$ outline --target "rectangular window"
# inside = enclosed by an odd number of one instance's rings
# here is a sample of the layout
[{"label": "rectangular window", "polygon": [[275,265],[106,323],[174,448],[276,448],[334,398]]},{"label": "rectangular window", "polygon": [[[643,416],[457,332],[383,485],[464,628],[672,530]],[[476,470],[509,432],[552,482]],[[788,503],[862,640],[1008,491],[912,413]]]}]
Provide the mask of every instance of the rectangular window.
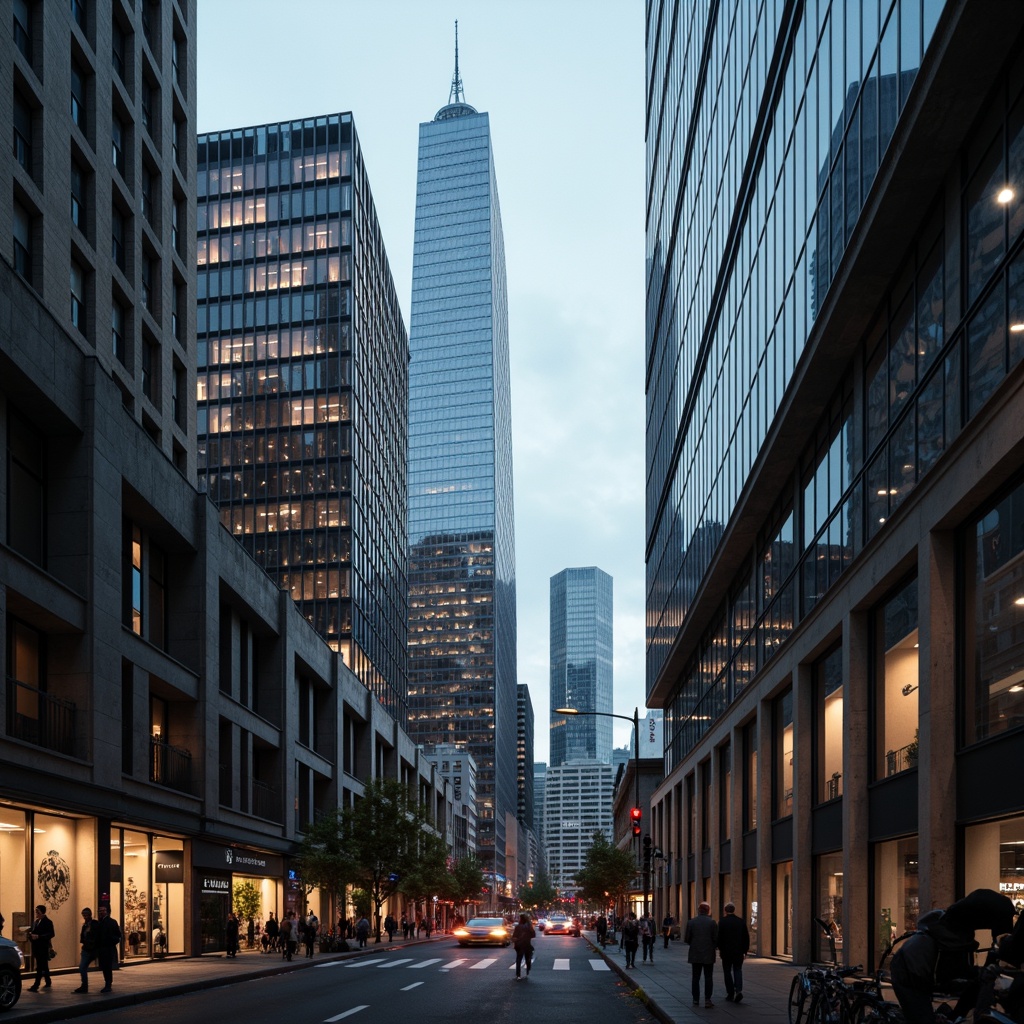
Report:
[{"label": "rectangular window", "polygon": [[814,687],[816,710],[816,757],[817,763],[815,797],[817,804],[837,799],[842,795],[844,717],[842,648],[838,647],[814,664]]},{"label": "rectangular window", "polygon": [[115,265],[124,271],[126,266],[125,231],[124,217],[115,206],[111,212],[111,255]]},{"label": "rectangular window", "polygon": [[775,750],[775,787],[774,818],[780,818],[793,814],[793,777],[794,737],[793,698],[791,690],[775,701],[773,709]]},{"label": "rectangular window", "polygon": [[823,927],[813,929],[817,942],[816,959],[822,963],[840,963],[843,946],[842,927],[843,905],[843,887],[844,873],[842,852],[837,852],[816,857],[814,863],[816,879],[817,899],[814,911],[816,922]]},{"label": "rectangular window", "polygon": [[125,156],[126,135],[124,123],[118,115],[114,114],[112,118],[111,132],[112,136],[112,164],[124,178],[126,165]]},{"label": "rectangular window", "polygon": [[16,161],[30,174],[32,173],[32,112],[24,98],[16,90],[14,94],[13,107],[13,154]]},{"label": "rectangular window", "polygon": [[30,283],[32,282],[32,221],[30,216],[23,206],[15,200],[13,210],[13,236],[14,266],[17,273]]},{"label": "rectangular window", "polygon": [[919,659],[917,581],[913,580],[877,609],[875,620],[876,724],[876,778],[885,778],[916,767],[918,758],[919,685]]},{"label": "rectangular window", "polygon": [[154,191],[153,186],[153,177],[149,167],[143,164],[141,174],[140,199],[140,208],[147,221],[155,228],[153,196]]},{"label": "rectangular window", "polygon": [[186,169],[185,158],[186,154],[185,145],[185,123],[181,120],[175,117],[173,124],[172,141],[172,155],[174,163],[183,171]]},{"label": "rectangular window", "polygon": [[84,186],[85,178],[81,168],[73,158],[71,164],[71,217],[72,223],[84,232],[85,228],[85,219]]},{"label": "rectangular window", "polygon": [[72,259],[70,266],[71,321],[74,326],[82,333],[86,334],[85,315],[85,274],[80,264]]},{"label": "rectangular window", "polygon": [[45,443],[38,430],[12,411],[8,421],[7,442],[8,496],[7,542],[10,547],[37,565],[44,565],[45,543],[46,484]]},{"label": "rectangular window", "polygon": [[127,45],[126,34],[115,17],[112,24],[112,67],[119,79],[126,85],[126,63]]},{"label": "rectangular window", "polygon": [[172,246],[177,253],[181,256],[181,237],[179,229],[179,219],[181,216],[181,201],[175,201],[172,206],[171,238]]},{"label": "rectangular window", "polygon": [[31,19],[28,0],[13,0],[13,38],[17,48],[27,60],[32,61]]},{"label": "rectangular window", "polygon": [[758,746],[757,721],[745,725],[743,732],[744,762],[744,811],[743,828],[745,832],[757,829],[758,815]]},{"label": "rectangular window", "polygon": [[889,943],[904,932],[915,929],[919,913],[918,852],[918,837],[912,837],[876,844],[875,849],[875,904],[873,917],[878,931],[871,937],[873,946],[872,958],[877,960]]},{"label": "rectangular window", "polygon": [[142,389],[145,396],[155,403],[157,391],[158,350],[156,344],[148,339],[144,339],[142,350]]},{"label": "rectangular window", "polygon": [[86,32],[86,17],[85,0],[69,0],[70,8],[73,20],[83,32]]},{"label": "rectangular window", "polygon": [[180,342],[183,342],[182,331],[181,329],[183,320],[183,304],[185,292],[185,286],[175,281],[172,286],[172,298],[171,321],[172,334],[174,338]]},{"label": "rectangular window", "polygon": [[112,304],[111,324],[112,336],[112,349],[114,357],[123,364],[125,363],[126,344],[125,339],[125,308],[115,299]]},{"label": "rectangular window", "polygon": [[143,558],[142,535],[140,529],[125,518],[123,522],[122,585],[122,609],[123,623],[137,635],[142,636],[144,619],[143,606]]},{"label": "rectangular window", "polygon": [[86,131],[86,93],[85,78],[77,63],[72,62],[70,78],[71,84],[70,111],[73,122],[84,132]]},{"label": "rectangular window", "polygon": [[154,261],[152,257],[144,254],[141,270],[141,291],[142,305],[148,310],[155,315],[154,296],[153,290],[154,284]]}]

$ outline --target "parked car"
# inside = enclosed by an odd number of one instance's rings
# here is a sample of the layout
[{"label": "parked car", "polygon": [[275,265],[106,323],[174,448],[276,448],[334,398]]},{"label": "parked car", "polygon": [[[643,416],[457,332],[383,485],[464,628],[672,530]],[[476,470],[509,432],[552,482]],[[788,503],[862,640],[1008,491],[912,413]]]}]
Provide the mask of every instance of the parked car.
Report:
[{"label": "parked car", "polygon": [[510,934],[504,920],[500,917],[489,917],[487,918],[473,918],[464,925],[457,927],[453,932],[453,936],[457,939],[459,946],[478,945],[498,945],[506,947],[510,944]]},{"label": "parked car", "polygon": [[9,1010],[17,1003],[20,997],[22,988],[22,979],[21,974],[24,967],[24,957],[20,948],[15,942],[5,938],[0,938],[0,1011]]}]

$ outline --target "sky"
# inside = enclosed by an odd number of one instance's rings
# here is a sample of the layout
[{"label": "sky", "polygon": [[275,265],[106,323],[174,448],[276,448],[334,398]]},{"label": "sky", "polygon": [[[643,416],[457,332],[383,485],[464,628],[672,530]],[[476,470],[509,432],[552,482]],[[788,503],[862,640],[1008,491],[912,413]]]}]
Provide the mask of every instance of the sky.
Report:
[{"label": "sky", "polygon": [[[614,713],[630,716],[644,705],[644,320],[645,108],[644,5],[640,0],[198,0],[198,132],[209,132],[351,110],[406,324],[409,318],[419,122],[428,121],[448,101],[454,67],[454,21],[459,21],[459,67],[467,103],[489,114],[506,252],[512,397],[518,621],[518,681],[529,686],[535,713],[535,760],[549,758],[549,580],[565,567],[597,565],[614,580]],[[614,721],[615,746],[630,742],[631,723]]]}]

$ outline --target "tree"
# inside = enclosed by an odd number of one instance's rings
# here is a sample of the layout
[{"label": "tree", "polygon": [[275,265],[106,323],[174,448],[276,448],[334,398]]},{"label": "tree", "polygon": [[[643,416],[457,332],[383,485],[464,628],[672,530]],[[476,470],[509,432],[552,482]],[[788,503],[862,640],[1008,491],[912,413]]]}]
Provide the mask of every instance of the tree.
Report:
[{"label": "tree", "polygon": [[403,874],[399,880],[398,887],[401,892],[414,902],[426,901],[437,895],[447,895],[449,876],[447,866],[447,847],[445,842],[439,835],[424,832],[419,841],[420,852],[416,863]]},{"label": "tree", "polygon": [[343,811],[336,809],[307,826],[298,860],[297,870],[302,883],[307,892],[318,887],[332,897],[336,908],[341,908],[344,904],[343,894],[347,885],[352,879],[354,870],[344,842]]},{"label": "tree", "polygon": [[261,914],[261,900],[259,888],[251,881],[247,880],[233,885],[233,908],[238,916],[243,920],[252,921]]},{"label": "tree", "polygon": [[611,899],[616,901],[625,897],[637,875],[637,868],[633,853],[614,847],[602,832],[595,832],[582,869],[576,873],[575,882],[578,894],[584,901],[603,904]]},{"label": "tree", "polygon": [[558,895],[546,872],[542,870],[536,876],[533,881],[521,886],[519,892],[519,900],[525,906],[531,908],[546,907],[553,903]]},{"label": "tree", "polygon": [[473,854],[458,860],[446,876],[444,890],[445,896],[456,904],[464,904],[470,902],[479,902],[484,883],[483,871],[480,863]]}]

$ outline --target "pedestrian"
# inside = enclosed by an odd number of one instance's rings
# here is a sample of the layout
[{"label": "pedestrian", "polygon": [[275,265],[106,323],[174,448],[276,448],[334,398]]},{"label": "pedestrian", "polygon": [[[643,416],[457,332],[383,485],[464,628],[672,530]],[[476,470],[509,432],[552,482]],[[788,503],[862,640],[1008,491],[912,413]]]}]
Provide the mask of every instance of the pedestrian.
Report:
[{"label": "pedestrian", "polygon": [[271,952],[279,950],[279,940],[280,926],[273,913],[270,913],[264,927],[264,932],[268,939],[268,947]]},{"label": "pedestrian", "polygon": [[152,929],[152,944],[154,956],[162,956],[165,950],[166,941],[166,937],[161,924],[158,921]]},{"label": "pedestrian", "polygon": [[726,1001],[740,1003],[743,998],[742,967],[744,958],[750,947],[749,932],[743,919],[736,915],[734,903],[730,902],[724,905],[724,915],[718,923],[718,949],[721,956],[723,975],[727,994]]},{"label": "pedestrian", "polygon": [[430,939],[433,923],[432,918],[428,915],[424,915],[422,920],[422,924],[425,934],[426,939]]},{"label": "pedestrian", "polygon": [[640,929],[636,914],[631,912],[622,926],[622,943],[625,953],[627,968],[635,967],[635,958],[639,943]]},{"label": "pedestrian", "polygon": [[674,918],[671,913],[667,913],[663,921],[662,931],[664,942],[664,948],[667,949],[673,933],[675,924]]},{"label": "pedestrian", "polygon": [[229,911],[225,927],[226,949],[226,955],[232,958],[236,957],[239,947],[239,922],[237,917],[233,911]]},{"label": "pedestrian", "polygon": [[409,939],[409,923],[407,915],[403,914],[401,918],[401,926],[403,933],[403,939]]},{"label": "pedestrian", "polygon": [[394,933],[396,929],[396,921],[390,913],[385,917],[384,927],[387,934],[389,943],[393,941]]},{"label": "pedestrian", "polygon": [[118,946],[121,942],[123,937],[117,920],[111,916],[109,904],[101,903],[98,908],[99,918],[97,925],[98,940],[97,949],[97,957],[104,981],[104,987],[99,991],[106,993],[112,991],[112,974],[114,965],[118,959]]},{"label": "pedestrian", "polygon": [[713,990],[713,967],[716,957],[718,926],[710,914],[710,905],[702,901],[698,907],[698,914],[687,922],[684,939],[689,946],[688,959],[692,969],[692,993],[694,1006],[700,1006],[700,981],[702,973],[704,978],[704,1007],[713,1008],[712,996]]},{"label": "pedestrian", "polygon": [[359,948],[365,948],[367,944],[370,928],[369,922],[365,915],[362,915],[356,925],[356,936]]},{"label": "pedestrian", "polygon": [[601,946],[604,947],[606,942],[608,927],[607,919],[603,914],[598,917],[595,928],[598,941]]},{"label": "pedestrian", "polygon": [[83,922],[80,934],[81,953],[79,967],[81,982],[80,987],[74,990],[75,993],[87,993],[89,989],[88,982],[88,969],[91,962],[96,958],[99,941],[97,922],[93,918],[91,908],[85,907],[81,912]]},{"label": "pedestrian", "polygon": [[640,934],[642,945],[642,956],[643,962],[654,962],[654,946],[656,935],[656,929],[653,917],[648,913],[642,917],[640,924]]},{"label": "pedestrian", "polygon": [[282,953],[282,958],[290,962],[294,951],[293,928],[293,924],[290,911],[288,911],[280,922],[279,929],[279,943]]},{"label": "pedestrian", "polygon": [[46,906],[41,904],[35,907],[35,918],[28,931],[28,936],[31,941],[31,950],[36,970],[34,984],[30,986],[29,991],[38,991],[41,981],[45,983],[45,987],[51,987],[49,964],[51,949],[51,941],[55,932],[52,921],[46,916]]},{"label": "pedestrian", "polygon": [[319,920],[311,910],[305,922],[305,932],[304,936],[306,951],[306,958],[312,958],[314,954],[316,937],[318,932]]},{"label": "pedestrian", "polygon": [[515,965],[517,982],[521,977],[521,967],[524,960],[526,965],[526,975],[529,976],[532,964],[533,947],[532,942],[536,933],[527,913],[521,913],[518,922],[512,933],[512,943],[516,953],[516,960]]},{"label": "pedestrian", "polygon": [[248,918],[247,935],[247,949],[253,949],[256,945],[256,938],[259,929],[252,917]]}]

